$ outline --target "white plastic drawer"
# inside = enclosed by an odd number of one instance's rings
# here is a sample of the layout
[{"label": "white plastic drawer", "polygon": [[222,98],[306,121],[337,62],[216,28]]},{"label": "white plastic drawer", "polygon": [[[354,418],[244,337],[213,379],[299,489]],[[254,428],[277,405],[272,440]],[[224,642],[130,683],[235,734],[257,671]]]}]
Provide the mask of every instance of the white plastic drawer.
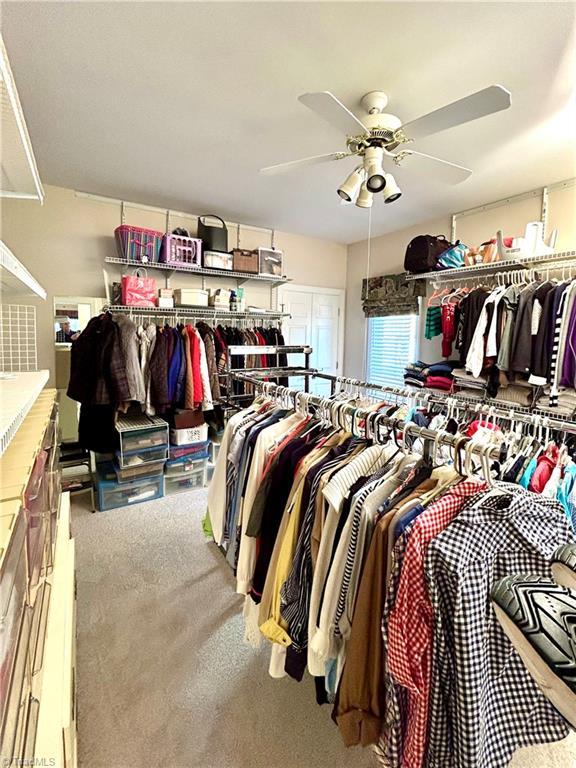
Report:
[{"label": "white plastic drawer", "polygon": [[166,476],[165,481],[165,491],[167,495],[191,490],[204,487],[206,484],[206,469],[195,470],[188,475]]},{"label": "white plastic drawer", "polygon": [[188,459],[189,460],[180,460],[170,461],[166,463],[165,473],[166,478],[177,477],[183,478],[196,472],[206,471],[207,463],[207,459],[196,460],[196,461]]}]

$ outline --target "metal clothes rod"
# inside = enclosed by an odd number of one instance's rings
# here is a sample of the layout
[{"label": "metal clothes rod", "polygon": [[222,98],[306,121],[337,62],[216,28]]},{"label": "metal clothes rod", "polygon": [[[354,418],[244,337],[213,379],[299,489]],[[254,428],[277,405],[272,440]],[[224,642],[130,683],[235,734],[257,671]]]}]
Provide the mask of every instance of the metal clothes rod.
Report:
[{"label": "metal clothes rod", "polygon": [[[335,417],[332,409],[346,413],[352,417],[353,423],[363,419],[366,425],[364,434],[377,443],[381,442],[380,427],[385,427],[391,430],[399,430],[407,435],[413,435],[424,440],[434,441],[436,445],[445,445],[453,448],[458,451],[465,447],[473,453],[484,458],[502,460],[505,455],[505,446],[484,446],[472,443],[470,438],[445,432],[417,426],[413,423],[372,411],[355,407],[344,401],[329,401],[324,397],[271,383],[249,375],[235,372],[234,377],[242,381],[253,384],[256,388],[266,393],[289,397],[297,407],[299,396],[306,405],[312,404],[322,408],[328,404],[331,406],[330,414],[335,426],[342,428],[342,424]],[[387,434],[386,441],[390,438]]]},{"label": "metal clothes rod", "polygon": [[552,414],[548,411],[536,408],[531,409],[524,406],[512,404],[503,404],[496,401],[485,401],[479,398],[468,397],[454,393],[446,393],[376,384],[356,379],[330,375],[319,372],[310,372],[313,377],[324,379],[333,382],[332,394],[334,394],[336,384],[354,387],[369,391],[380,392],[411,400],[423,405],[432,404],[450,406],[454,408],[491,416],[509,421],[513,424],[519,423],[535,427],[541,427],[569,434],[576,434],[576,421],[566,416]]}]

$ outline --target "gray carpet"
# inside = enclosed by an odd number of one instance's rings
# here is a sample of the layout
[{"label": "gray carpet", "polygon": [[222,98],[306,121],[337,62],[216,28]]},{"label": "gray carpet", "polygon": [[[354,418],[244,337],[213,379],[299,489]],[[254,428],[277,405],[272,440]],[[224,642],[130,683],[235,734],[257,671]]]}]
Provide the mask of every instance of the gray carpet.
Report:
[{"label": "gray carpet", "polygon": [[243,644],[242,599],[235,594],[232,573],[217,548],[203,537],[200,522],[205,510],[205,491],[195,491],[159,501],[102,513],[89,514],[81,497],[75,497],[73,508],[77,555],[78,603],[78,689],[79,765],[84,768],[131,768],[144,766],[170,768],[327,768],[363,768],[372,764],[368,752],[345,749],[327,708],[316,705],[313,685],[309,677],[299,684],[290,680],[273,680],[267,673],[268,656]]},{"label": "gray carpet", "polygon": [[[233,576],[216,546],[206,542],[199,525],[205,509],[205,491],[195,491],[134,507],[93,514],[86,509],[87,498],[76,497],[73,504],[73,532],[76,538],[78,594],[78,631],[77,666],[79,747],[79,768],[139,768],[143,766],[170,768],[319,768],[364,768],[374,764],[368,751],[346,750],[330,717],[329,708],[316,706],[312,681],[274,680],[267,675],[267,651],[257,652],[243,644],[242,599],[234,593]],[[570,755],[575,756],[574,742],[518,752],[512,764],[515,768],[573,768]]]}]

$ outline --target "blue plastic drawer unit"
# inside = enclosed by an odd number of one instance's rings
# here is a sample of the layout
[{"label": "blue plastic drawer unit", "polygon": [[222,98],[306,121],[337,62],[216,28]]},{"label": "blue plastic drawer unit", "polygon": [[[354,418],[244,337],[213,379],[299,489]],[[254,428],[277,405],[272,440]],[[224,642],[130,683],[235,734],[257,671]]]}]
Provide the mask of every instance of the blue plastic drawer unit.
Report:
[{"label": "blue plastic drawer unit", "polygon": [[192,460],[187,457],[182,457],[181,459],[171,460],[166,463],[165,471],[166,477],[178,476],[182,477],[183,476],[189,475],[197,471],[205,471],[207,464],[207,454],[201,458]]},{"label": "blue plastic drawer unit", "polygon": [[128,482],[119,483],[117,479],[109,480],[99,476],[97,481],[98,503],[100,511],[106,511],[164,497],[164,478],[162,474],[151,477],[142,478]]},{"label": "blue plastic drawer unit", "polygon": [[210,441],[203,441],[184,446],[170,446],[169,455],[170,460],[180,459],[185,457],[193,460],[205,458],[208,455],[210,446],[211,445]]}]

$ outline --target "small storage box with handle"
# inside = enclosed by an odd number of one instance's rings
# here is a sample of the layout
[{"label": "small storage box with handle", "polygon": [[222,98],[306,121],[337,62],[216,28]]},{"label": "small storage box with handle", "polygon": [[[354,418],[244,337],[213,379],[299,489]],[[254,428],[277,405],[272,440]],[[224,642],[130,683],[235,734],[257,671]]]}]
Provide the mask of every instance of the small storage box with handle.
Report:
[{"label": "small storage box with handle", "polygon": [[157,302],[157,287],[156,280],[147,277],[145,268],[138,268],[133,275],[122,275],[122,304],[126,306],[145,307],[155,307]]},{"label": "small storage box with handle", "polygon": [[128,261],[136,263],[141,263],[158,262],[163,238],[163,234],[157,231],[129,225],[122,225],[116,228],[115,233],[116,244],[119,257]]},{"label": "small storage box with handle", "polygon": [[175,234],[166,234],[163,239],[160,254],[160,262],[177,267],[201,267],[202,263],[202,239],[187,237]]},{"label": "small storage box with handle", "polygon": [[273,248],[262,248],[261,246],[258,250],[259,266],[259,273],[262,275],[266,275],[278,277],[282,277],[282,271],[283,255],[282,251],[277,250]]},{"label": "small storage box with handle", "polygon": [[[223,219],[216,215],[206,214],[198,218],[197,236],[202,240],[204,250],[211,251],[218,251],[228,253],[228,233],[226,225]],[[218,220],[222,226],[206,223],[207,219]]]},{"label": "small storage box with handle", "polygon": [[258,274],[259,270],[259,256],[257,251],[253,251],[237,248],[232,250],[233,266],[234,271],[243,272],[253,274]]}]

